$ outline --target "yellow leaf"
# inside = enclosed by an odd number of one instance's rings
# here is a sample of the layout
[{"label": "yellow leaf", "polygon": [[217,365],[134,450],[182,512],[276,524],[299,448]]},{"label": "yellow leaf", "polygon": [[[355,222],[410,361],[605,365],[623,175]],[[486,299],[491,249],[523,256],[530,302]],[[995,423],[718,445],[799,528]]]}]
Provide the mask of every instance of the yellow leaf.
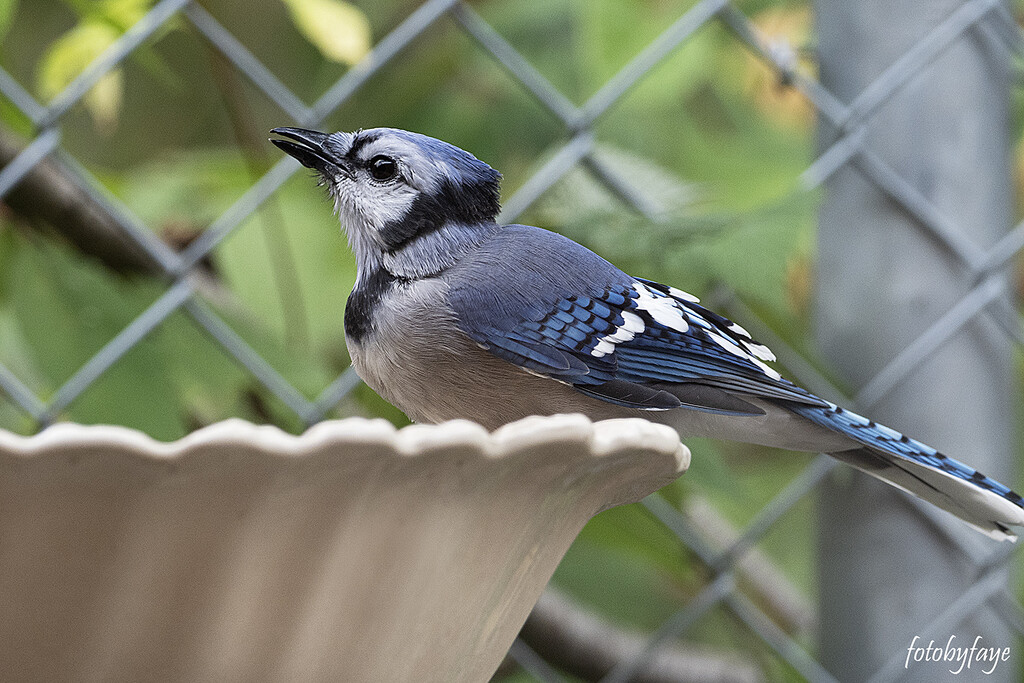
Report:
[{"label": "yellow leaf", "polygon": [[123,88],[123,76],[120,70],[115,70],[102,77],[84,98],[83,102],[92,116],[95,126],[101,133],[110,134],[116,126],[118,114],[122,100]]},{"label": "yellow leaf", "polygon": [[[48,100],[59,94],[69,84],[97,57],[117,39],[119,34],[115,28],[104,22],[94,21],[85,21],[66,33],[49,47],[40,64],[37,81],[40,94],[44,99]],[[84,98],[84,103],[99,128],[109,130],[114,122],[121,103],[122,89],[122,76],[118,69],[102,77]]]},{"label": "yellow leaf", "polygon": [[289,9],[294,23],[301,33],[328,59],[349,65],[357,63],[369,52],[371,45],[371,35],[369,23],[362,11],[350,4],[341,0],[283,0]]}]

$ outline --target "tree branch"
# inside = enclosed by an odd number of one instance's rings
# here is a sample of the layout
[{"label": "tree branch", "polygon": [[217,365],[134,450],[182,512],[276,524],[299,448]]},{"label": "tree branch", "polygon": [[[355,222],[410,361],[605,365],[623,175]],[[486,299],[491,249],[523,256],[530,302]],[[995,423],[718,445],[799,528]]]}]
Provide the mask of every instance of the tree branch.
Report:
[{"label": "tree branch", "polygon": [[[648,640],[644,635],[624,630],[579,607],[550,586],[541,598],[523,627],[520,637],[528,646],[550,663],[571,674],[588,681],[597,681],[621,662],[630,660],[645,650]],[[674,645],[657,648],[650,653],[649,663],[632,679],[633,683],[751,683],[764,680],[756,665],[736,654],[716,652],[708,649]]]},{"label": "tree branch", "polygon": [[[77,183],[71,170],[58,160],[47,158],[35,166],[2,200],[32,226],[47,225],[82,252],[99,260],[112,270],[122,273],[160,274],[161,270],[157,262],[127,236],[114,218]],[[0,167],[6,167],[23,148],[9,131],[0,130]]]}]

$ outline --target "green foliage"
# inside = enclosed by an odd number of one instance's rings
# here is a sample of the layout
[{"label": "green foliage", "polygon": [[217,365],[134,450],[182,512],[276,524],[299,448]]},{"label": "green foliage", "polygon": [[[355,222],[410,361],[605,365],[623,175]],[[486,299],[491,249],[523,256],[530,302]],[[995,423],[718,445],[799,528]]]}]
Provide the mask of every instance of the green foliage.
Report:
[{"label": "green foliage", "polygon": [[371,44],[370,26],[365,14],[352,4],[338,0],[283,0],[291,14],[293,22],[306,39],[316,47],[324,57],[343,64],[352,65],[361,60],[369,51]]},{"label": "green foliage", "polygon": [[[268,277],[267,245],[259,230],[244,226],[217,252],[213,266],[231,293],[218,309],[234,330],[309,398],[316,396],[348,363],[343,344],[342,303],[355,277],[354,265],[321,194],[306,178],[299,178],[271,200],[290,218],[287,224],[302,288],[286,301],[276,294],[273,277]],[[38,240],[27,242],[10,231],[0,233],[0,320],[4,320],[0,361],[46,398],[165,291],[164,283],[114,275],[94,261],[79,259],[65,247]],[[136,427],[160,439],[181,437],[196,426],[237,414],[259,422],[269,419],[294,430],[300,427],[295,417],[211,341],[183,313],[175,313],[73,403],[64,417],[85,423],[108,422]],[[190,158],[170,158],[139,170],[118,190],[141,217],[157,227],[207,224],[246,189],[249,178],[237,155],[210,153]],[[299,351],[285,340],[286,317],[281,306],[301,303],[308,312],[305,348]],[[349,407],[376,415],[379,398],[368,396]]]},{"label": "green foliage", "polygon": [[[51,99],[62,91],[85,71],[91,63],[99,57],[148,12],[155,0],[103,0],[96,2],[81,0],[65,0],[79,17],[78,23],[49,45],[42,56],[37,73],[37,90],[44,99]],[[96,129],[106,135],[112,134],[123,104],[125,84],[124,68],[116,67],[103,75],[83,98],[83,104],[90,114]],[[147,47],[143,46],[133,51],[132,58],[152,73],[161,77],[167,82],[175,80],[165,64]],[[172,21],[156,33],[161,35],[177,24]]]},{"label": "green foliage", "polygon": [[[106,22],[95,20],[84,20],[51,45],[39,68],[38,89],[43,98],[50,99],[57,95],[81,73],[82,68],[98,57],[114,43],[119,36],[118,30]],[[115,69],[101,77],[85,97],[85,103],[98,127],[107,128],[113,125],[121,105],[123,86],[123,74],[120,69]]]},{"label": "green foliage", "polygon": [[[290,308],[301,307],[305,312],[296,338],[308,340],[315,351],[328,357],[344,345],[341,321],[344,300],[355,281],[355,264],[323,192],[302,172],[283,191],[272,197],[259,213],[241,225],[215,253],[213,265],[228,289],[247,310],[259,311],[261,323],[280,337],[286,336],[287,327],[294,319],[287,314]],[[165,158],[139,169],[121,189],[130,204],[146,222],[195,232],[216,219],[254,180],[238,155],[210,151]],[[274,248],[287,250],[286,267],[294,270],[301,290],[281,292],[281,277],[274,270]],[[283,244],[268,238],[266,231],[283,228]]]},{"label": "green foliage", "polygon": [[[64,0],[79,17],[78,23],[48,45],[40,61],[36,77],[37,90],[44,99],[50,99],[62,91],[125,32],[140,20],[155,5],[155,0]],[[342,0],[281,0],[287,7],[296,28],[327,59],[350,66],[361,60],[371,49],[371,29],[366,15],[357,7]],[[102,76],[84,97],[83,104],[90,114],[97,130],[109,135],[115,127],[123,104],[125,84],[124,68],[117,67]],[[132,58],[166,85],[180,85],[179,77],[147,45],[133,51]],[[0,38],[8,30],[17,6],[17,0],[0,0]],[[173,20],[157,32],[157,40],[169,31],[182,25]]]}]

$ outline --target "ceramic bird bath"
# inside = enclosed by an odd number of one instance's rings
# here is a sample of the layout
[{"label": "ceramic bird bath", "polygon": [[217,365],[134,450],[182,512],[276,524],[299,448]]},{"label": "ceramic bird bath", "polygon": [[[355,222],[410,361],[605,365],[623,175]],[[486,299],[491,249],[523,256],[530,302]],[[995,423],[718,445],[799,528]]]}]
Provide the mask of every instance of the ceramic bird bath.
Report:
[{"label": "ceramic bird bath", "polygon": [[468,421],[396,429],[384,421],[355,419],[322,423],[298,437],[235,420],[205,428],[175,443],[159,443],[135,431],[117,427],[59,424],[29,439],[0,431],[0,681],[486,681],[501,660],[558,563],[585,522],[601,509],[637,500],[677,477],[689,464],[689,453],[671,429],[641,420],[590,421],[580,415],[525,419],[490,434]]}]

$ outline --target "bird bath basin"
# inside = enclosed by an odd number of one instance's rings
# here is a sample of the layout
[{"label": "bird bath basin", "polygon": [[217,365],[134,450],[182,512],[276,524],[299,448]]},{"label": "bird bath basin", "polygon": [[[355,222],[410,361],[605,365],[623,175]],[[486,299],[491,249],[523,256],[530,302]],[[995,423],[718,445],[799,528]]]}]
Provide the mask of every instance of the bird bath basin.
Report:
[{"label": "bird bath basin", "polygon": [[353,419],[323,423],[298,437],[236,420],[215,424],[174,443],[160,443],[127,428],[59,424],[29,439],[0,431],[0,681],[485,681],[496,668],[557,565],[586,520],[605,508],[637,500],[676,478],[689,464],[689,453],[671,429],[641,420],[590,421],[579,415],[521,420],[491,434],[468,421],[397,429],[382,420]]}]

